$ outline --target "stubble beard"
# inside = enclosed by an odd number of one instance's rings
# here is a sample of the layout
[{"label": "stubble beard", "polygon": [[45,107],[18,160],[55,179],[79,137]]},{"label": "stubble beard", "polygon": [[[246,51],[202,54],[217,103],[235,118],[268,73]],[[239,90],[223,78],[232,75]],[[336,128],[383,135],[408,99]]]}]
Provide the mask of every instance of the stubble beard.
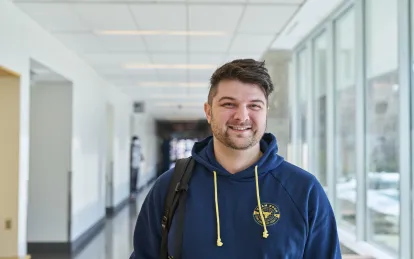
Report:
[{"label": "stubble beard", "polygon": [[251,129],[252,133],[250,136],[246,137],[243,138],[243,141],[235,141],[234,138],[238,138],[240,140],[241,137],[232,135],[234,136],[229,135],[229,130],[228,126],[224,131],[221,126],[216,123],[212,114],[211,115],[211,128],[213,136],[220,142],[227,147],[236,150],[246,150],[254,146],[259,142],[263,135],[263,133],[260,137],[259,134],[258,130],[253,128]]}]

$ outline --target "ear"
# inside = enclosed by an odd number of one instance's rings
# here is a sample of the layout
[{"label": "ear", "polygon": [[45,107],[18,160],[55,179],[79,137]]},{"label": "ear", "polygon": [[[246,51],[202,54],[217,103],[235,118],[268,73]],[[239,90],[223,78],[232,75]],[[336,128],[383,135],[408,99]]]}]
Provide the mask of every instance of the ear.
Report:
[{"label": "ear", "polygon": [[210,125],[211,119],[211,107],[207,102],[205,103],[204,104],[204,111],[208,122]]}]

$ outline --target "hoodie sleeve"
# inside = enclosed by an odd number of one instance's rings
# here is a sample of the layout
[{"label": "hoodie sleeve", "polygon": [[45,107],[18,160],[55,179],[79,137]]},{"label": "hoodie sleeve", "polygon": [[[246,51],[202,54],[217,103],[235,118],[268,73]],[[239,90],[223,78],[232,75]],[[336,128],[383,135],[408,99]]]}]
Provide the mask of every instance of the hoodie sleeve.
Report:
[{"label": "hoodie sleeve", "polygon": [[336,222],[333,210],[326,194],[319,182],[315,178],[315,182],[310,191],[308,209],[308,224],[309,228],[308,237],[303,258],[308,259],[322,258],[325,259],[342,259],[340,248],[340,245]]},{"label": "hoodie sleeve", "polygon": [[133,251],[129,259],[159,259],[159,254],[161,242],[161,229],[162,209],[164,204],[162,183],[159,178],[147,195],[143,203],[137,219],[133,237]]}]

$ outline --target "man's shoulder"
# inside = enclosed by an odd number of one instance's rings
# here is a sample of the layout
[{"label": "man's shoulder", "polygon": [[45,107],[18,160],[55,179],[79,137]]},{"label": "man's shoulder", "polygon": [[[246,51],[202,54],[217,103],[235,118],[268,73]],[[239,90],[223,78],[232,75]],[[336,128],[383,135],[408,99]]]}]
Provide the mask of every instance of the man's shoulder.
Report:
[{"label": "man's shoulder", "polygon": [[159,188],[163,188],[168,185],[171,180],[172,176],[174,172],[174,167],[172,167],[160,175],[156,180],[154,184],[154,187]]},{"label": "man's shoulder", "polygon": [[277,169],[272,171],[273,176],[285,190],[293,200],[297,200],[308,201],[312,199],[312,197],[323,195],[326,195],[325,191],[317,178],[313,174],[306,170],[300,167],[286,161],[284,161]]},{"label": "man's shoulder", "polygon": [[286,192],[292,201],[298,209],[303,215],[306,215],[309,208],[309,206],[313,206],[316,204],[316,200],[322,198],[325,200],[327,199],[326,194],[322,186],[316,177],[308,171],[293,164],[286,161],[284,161],[276,170],[272,171],[272,174]]},{"label": "man's shoulder", "polygon": [[308,171],[294,164],[287,161],[283,161],[276,169],[272,171],[272,175],[277,179],[284,185],[290,185],[294,184],[295,185],[299,184],[303,187],[307,186],[308,188],[312,187],[318,181],[315,176]]},{"label": "man's shoulder", "polygon": [[161,189],[168,189],[168,187],[170,183],[173,178],[174,173],[176,172],[175,167],[175,165],[160,175],[157,179],[154,185],[154,188]]}]

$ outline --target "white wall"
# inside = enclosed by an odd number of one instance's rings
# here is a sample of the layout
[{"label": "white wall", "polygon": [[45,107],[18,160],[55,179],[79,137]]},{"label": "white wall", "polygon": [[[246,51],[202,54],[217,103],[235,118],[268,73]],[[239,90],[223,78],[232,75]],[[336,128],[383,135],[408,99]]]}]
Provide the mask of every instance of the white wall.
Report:
[{"label": "white wall", "polygon": [[132,133],[140,138],[140,142],[142,147],[144,159],[145,159],[143,163],[141,163],[141,168],[139,177],[138,188],[145,185],[151,179],[156,176],[156,167],[157,157],[159,146],[155,133],[156,127],[155,121],[152,117],[145,113],[139,113],[133,115],[133,122]]},{"label": "white wall", "polygon": [[30,149],[29,196],[27,230],[27,236],[28,242],[68,242],[68,236],[69,206],[68,202],[69,188],[69,179],[68,174],[71,169],[72,112],[72,87],[71,83],[56,83],[48,82],[46,83],[36,83],[31,87],[30,120]]},{"label": "white wall", "polygon": [[[130,135],[130,116],[122,116],[125,114],[125,110],[115,106],[115,118],[118,118],[114,126],[114,168],[113,181],[114,195],[113,200],[115,207],[127,197],[129,196],[130,186],[129,188],[130,182],[129,155]],[[127,109],[131,110],[132,106],[128,106]]]},{"label": "white wall", "polygon": [[[30,85],[29,64],[31,58],[49,67],[74,83],[73,87],[72,166],[73,177],[72,186],[73,190],[72,213],[72,241],[78,237],[98,220],[105,215],[105,209],[102,205],[104,197],[100,193],[99,182],[103,173],[100,155],[102,154],[100,141],[105,141],[101,133],[102,127],[105,127],[105,103],[107,98],[114,104],[116,111],[115,125],[118,125],[115,133],[118,143],[115,147],[116,157],[115,175],[119,175],[120,182],[124,182],[130,172],[122,170],[127,167],[128,158],[121,158],[128,146],[129,135],[120,135],[127,132],[129,125],[123,123],[128,121],[130,106],[130,101],[128,97],[115,90],[97,75],[90,67],[34,22],[10,1],[0,0],[0,64],[21,74],[20,134],[19,187],[19,232],[18,239],[19,255],[26,255],[26,230],[28,178],[29,166],[29,109]],[[125,193],[120,191],[120,195]]]}]

